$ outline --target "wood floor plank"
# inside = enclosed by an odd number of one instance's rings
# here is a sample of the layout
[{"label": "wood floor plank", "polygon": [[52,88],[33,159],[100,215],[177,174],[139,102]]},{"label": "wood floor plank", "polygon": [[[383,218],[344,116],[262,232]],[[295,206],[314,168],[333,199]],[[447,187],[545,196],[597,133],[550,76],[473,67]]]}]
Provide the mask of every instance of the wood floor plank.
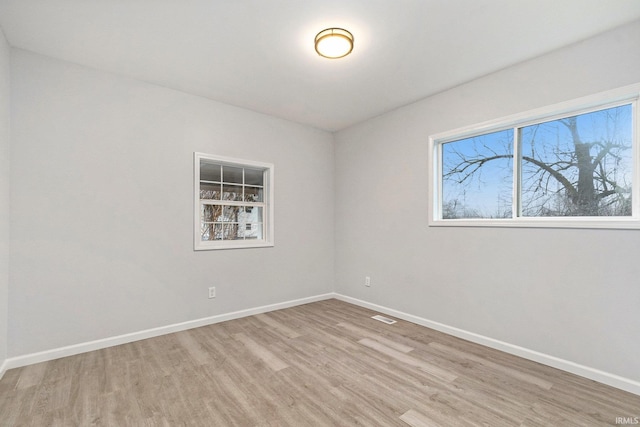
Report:
[{"label": "wood floor plank", "polygon": [[483,358],[474,355],[470,353],[463,352],[442,344],[434,342],[428,344],[434,348],[438,349],[451,356],[474,361],[491,368],[495,369],[501,373],[508,375],[520,380],[536,385],[542,389],[549,390],[554,385],[550,382],[545,380],[518,370],[512,369]]},{"label": "wood floor plank", "polygon": [[285,336],[289,338],[296,338],[300,336],[300,334],[286,325],[273,318],[273,317],[267,314],[259,314],[255,317],[268,326],[281,333]]},{"label": "wood floor plank", "polygon": [[196,339],[192,334],[191,331],[184,331],[187,333],[176,334],[177,337],[182,346],[186,349],[188,353],[193,359],[197,364],[201,365],[205,364],[209,362],[209,354]]},{"label": "wood floor plank", "polygon": [[0,381],[0,426],[242,426],[447,426],[615,426],[617,417],[640,417],[640,396],[472,343],[401,320],[390,326],[369,318],[376,312],[336,300],[327,300],[158,337],[11,370]]},{"label": "wood floor plank", "polygon": [[270,351],[242,333],[234,335],[235,339],[241,342],[257,357],[266,363],[272,370],[277,371],[284,369],[288,367],[288,365]]},{"label": "wood floor plank", "polygon": [[45,372],[47,368],[47,363],[38,363],[28,366],[26,366],[20,376],[16,386],[17,389],[25,389],[39,384],[44,376]]},{"label": "wood floor plank", "polygon": [[411,409],[406,412],[400,416],[400,419],[412,427],[433,427],[437,424],[435,422],[424,415],[412,409]]},{"label": "wood floor plank", "polygon": [[372,349],[376,350],[401,362],[418,368],[445,381],[454,381],[457,377],[455,374],[442,370],[422,360],[418,359],[396,350],[374,340],[367,338],[359,340],[358,342]]},{"label": "wood floor plank", "polygon": [[377,333],[373,333],[363,328],[358,327],[345,322],[340,322],[337,326],[348,330],[356,334],[362,338],[370,338],[398,351],[404,353],[408,353],[414,349],[414,348],[397,341],[394,341],[385,337],[384,335]]}]

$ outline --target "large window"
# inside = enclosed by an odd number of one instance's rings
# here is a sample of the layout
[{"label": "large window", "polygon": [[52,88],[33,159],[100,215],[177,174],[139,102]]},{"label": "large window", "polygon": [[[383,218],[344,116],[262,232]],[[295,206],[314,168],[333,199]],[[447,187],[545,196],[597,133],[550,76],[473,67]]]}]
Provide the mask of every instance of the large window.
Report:
[{"label": "large window", "polygon": [[195,219],[195,230],[194,249],[199,250],[273,246],[273,165],[269,164],[194,153]]},{"label": "large window", "polygon": [[430,225],[517,226],[605,227],[640,228],[639,166],[637,142],[637,103],[639,86],[635,86],[569,103],[431,137],[430,142],[433,155],[431,197],[433,208],[430,213]]}]

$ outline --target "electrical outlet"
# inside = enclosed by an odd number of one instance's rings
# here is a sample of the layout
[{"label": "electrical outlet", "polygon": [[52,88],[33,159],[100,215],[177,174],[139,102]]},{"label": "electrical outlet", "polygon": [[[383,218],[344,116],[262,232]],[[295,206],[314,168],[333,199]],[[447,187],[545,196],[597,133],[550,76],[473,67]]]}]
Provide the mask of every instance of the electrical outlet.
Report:
[{"label": "electrical outlet", "polygon": [[365,285],[366,287],[370,287],[371,283],[370,282],[370,278],[371,277],[367,276],[365,278]]},{"label": "electrical outlet", "polygon": [[215,287],[209,287],[208,290],[209,291],[208,296],[209,299],[217,297],[216,296],[216,291]]}]

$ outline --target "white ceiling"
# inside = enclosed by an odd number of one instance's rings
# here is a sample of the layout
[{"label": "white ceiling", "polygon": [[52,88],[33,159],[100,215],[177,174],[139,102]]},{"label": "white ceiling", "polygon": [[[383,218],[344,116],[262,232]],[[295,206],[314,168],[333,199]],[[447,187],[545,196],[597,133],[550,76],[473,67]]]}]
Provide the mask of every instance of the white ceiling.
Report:
[{"label": "white ceiling", "polygon": [[[11,46],[124,75],[327,130],[338,130],[430,95],[516,63],[589,37],[640,18],[640,0],[243,0],[0,0],[0,24]],[[355,48],[350,56],[337,60],[322,59],[314,51],[313,42],[316,32],[331,26],[344,27],[355,35]]]}]

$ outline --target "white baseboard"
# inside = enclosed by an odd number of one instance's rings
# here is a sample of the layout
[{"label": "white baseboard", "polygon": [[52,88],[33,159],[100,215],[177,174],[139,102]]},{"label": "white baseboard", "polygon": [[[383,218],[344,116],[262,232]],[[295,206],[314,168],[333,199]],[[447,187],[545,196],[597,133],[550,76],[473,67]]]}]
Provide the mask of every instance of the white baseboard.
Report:
[{"label": "white baseboard", "polygon": [[464,330],[402,312],[389,308],[340,294],[335,294],[334,298],[356,305],[373,310],[408,321],[463,339],[511,354],[549,366],[587,378],[640,396],[640,382],[579,364],[505,342]]},{"label": "white baseboard", "polygon": [[20,356],[8,358],[0,367],[0,379],[6,370],[65,357],[96,350],[181,331],[222,322],[239,318],[324,300],[335,298],[334,292],[320,295],[237,311],[194,320],[136,332],[107,338],[58,348]]},{"label": "white baseboard", "polygon": [[6,359],[0,366],[0,379],[7,370],[28,365],[136,341],[253,315],[333,298],[405,320],[454,336],[568,372],[605,384],[636,394],[640,396],[640,382],[518,346],[420,317],[337,293],[329,293],[316,296],[242,310],[146,330],[30,354]]}]

